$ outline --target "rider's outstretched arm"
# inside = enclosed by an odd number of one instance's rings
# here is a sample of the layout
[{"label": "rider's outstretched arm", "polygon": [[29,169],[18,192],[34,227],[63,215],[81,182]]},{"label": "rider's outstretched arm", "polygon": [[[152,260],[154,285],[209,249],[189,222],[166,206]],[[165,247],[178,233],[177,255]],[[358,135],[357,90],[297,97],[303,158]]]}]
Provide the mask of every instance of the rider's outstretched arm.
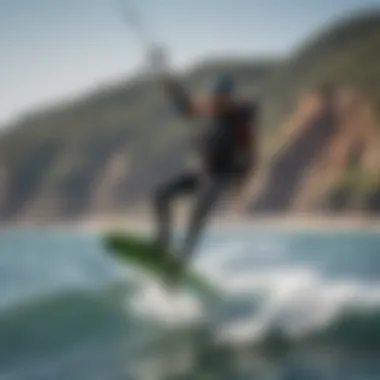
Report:
[{"label": "rider's outstretched arm", "polygon": [[167,92],[171,98],[174,105],[178,112],[184,116],[189,117],[195,116],[193,107],[192,102],[187,92],[181,84],[176,80],[171,77],[165,77],[163,83],[164,81],[164,86]]},{"label": "rider's outstretched arm", "polygon": [[180,84],[178,80],[174,79],[171,77],[166,77],[164,80],[164,85],[167,92],[171,98],[175,106],[179,113],[186,117],[191,118],[201,116],[205,111],[205,107],[200,104],[195,102],[188,94],[185,88]]},{"label": "rider's outstretched arm", "polygon": [[149,54],[150,66],[158,80],[162,84],[163,84],[166,91],[170,97],[175,107],[180,114],[188,118],[200,116],[203,112],[202,108],[206,108],[205,107],[195,103],[191,98],[182,84],[171,74],[168,59],[167,52],[160,47],[154,47],[148,52]]}]

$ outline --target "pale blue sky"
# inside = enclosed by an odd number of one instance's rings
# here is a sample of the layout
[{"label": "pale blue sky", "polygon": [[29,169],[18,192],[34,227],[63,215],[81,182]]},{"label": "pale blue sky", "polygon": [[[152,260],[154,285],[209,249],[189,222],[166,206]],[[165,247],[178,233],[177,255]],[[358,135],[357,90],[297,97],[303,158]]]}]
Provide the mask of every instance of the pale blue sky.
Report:
[{"label": "pale blue sky", "polygon": [[[143,59],[142,50],[134,36],[124,25],[119,12],[119,0],[0,0],[0,54],[1,60],[0,83],[0,122],[4,122],[24,111],[47,102],[51,103],[63,98],[86,91],[96,86],[129,74],[141,66]],[[334,19],[350,12],[375,6],[380,8],[380,0],[159,0],[134,0],[146,23],[158,38],[170,46],[174,65],[180,66],[191,64],[206,56],[231,54],[256,56],[287,53],[306,37]]]}]

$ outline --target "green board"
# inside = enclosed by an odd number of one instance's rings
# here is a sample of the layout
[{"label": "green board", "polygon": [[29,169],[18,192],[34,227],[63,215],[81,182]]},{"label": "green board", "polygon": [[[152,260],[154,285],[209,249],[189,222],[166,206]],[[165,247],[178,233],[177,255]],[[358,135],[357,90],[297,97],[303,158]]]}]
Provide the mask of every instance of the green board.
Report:
[{"label": "green board", "polygon": [[137,235],[113,232],[115,233],[109,233],[104,236],[104,243],[107,250],[110,254],[123,264],[136,267],[152,275],[159,281],[172,288],[187,287],[194,291],[199,295],[210,300],[215,300],[220,298],[220,292],[201,274],[192,269],[186,271],[181,275],[179,279],[174,280],[176,272],[176,263],[173,255],[168,254],[164,254],[159,250],[147,239]]}]

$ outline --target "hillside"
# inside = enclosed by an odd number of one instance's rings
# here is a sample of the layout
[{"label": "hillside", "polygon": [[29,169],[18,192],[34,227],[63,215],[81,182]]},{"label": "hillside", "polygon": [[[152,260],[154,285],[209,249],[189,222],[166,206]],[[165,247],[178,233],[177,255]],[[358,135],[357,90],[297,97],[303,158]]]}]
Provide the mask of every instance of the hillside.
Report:
[{"label": "hillside", "polygon": [[[245,96],[259,96],[263,104],[261,165],[245,194],[245,205],[248,212],[271,212],[314,211],[339,212],[355,210],[376,212],[380,210],[380,185],[377,178],[380,168],[380,145],[378,115],[380,107],[380,14],[372,12],[331,26],[299,47],[288,60],[283,62],[222,60],[204,62],[182,76],[182,80],[192,91],[202,93],[217,72],[231,72],[237,79]],[[35,220],[39,219],[58,220],[123,213],[145,203],[155,184],[186,165],[192,136],[188,127],[176,116],[162,90],[153,83],[138,78],[104,89],[77,101],[27,115],[0,137],[0,218],[5,221]],[[326,91],[325,83],[334,83],[333,95]]]},{"label": "hillside", "polygon": [[280,67],[270,78],[263,95],[268,104],[266,111],[265,124],[268,129],[275,127],[276,131],[267,147],[266,157],[268,158],[250,189],[246,203],[248,210],[256,212],[322,211],[327,212],[341,212],[350,211],[379,212],[380,183],[377,176],[380,171],[380,125],[379,121],[380,99],[380,13],[371,13],[344,20],[309,41],[287,62]]},{"label": "hillside", "polygon": [[278,127],[289,113],[293,111],[299,97],[325,83],[345,83],[368,93],[368,98],[376,109],[380,110],[379,64],[380,60],[380,11],[371,12],[345,18],[334,24],[327,26],[318,35],[310,37],[307,41],[303,42],[290,59],[279,66],[271,76],[263,94],[263,101],[268,104],[265,116],[265,124],[269,127]]},{"label": "hillside", "polygon": [[[93,214],[118,212],[146,199],[154,185],[163,178],[184,166],[188,160],[187,153],[190,144],[189,127],[178,118],[161,88],[145,79],[133,79],[117,86],[103,89],[85,98],[25,116],[18,124],[7,129],[0,139],[0,164],[2,180],[0,184],[0,216],[1,220],[38,219],[72,219],[88,213]],[[183,75],[182,80],[190,90],[199,93],[208,87],[213,76],[222,71],[230,72],[251,91],[258,92],[274,63],[266,60],[256,62],[232,60],[221,60],[216,62],[206,61]]]},{"label": "hillside", "polygon": [[380,182],[378,174],[380,173],[380,125],[367,97],[353,88],[339,86],[326,91],[325,89],[303,97],[288,123],[282,127],[282,138],[274,148],[269,161],[256,178],[250,191],[247,207],[251,212],[303,212],[307,211],[342,212],[380,212]]}]

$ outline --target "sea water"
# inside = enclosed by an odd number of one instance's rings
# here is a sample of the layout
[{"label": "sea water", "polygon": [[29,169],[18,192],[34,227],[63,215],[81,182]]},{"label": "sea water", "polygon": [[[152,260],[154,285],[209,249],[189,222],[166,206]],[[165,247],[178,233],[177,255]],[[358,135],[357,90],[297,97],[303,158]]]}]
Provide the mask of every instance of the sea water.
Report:
[{"label": "sea water", "polygon": [[9,229],[0,233],[0,380],[25,380],[166,379],[303,379],[380,379],[380,235],[378,231],[358,230],[310,230],[306,231],[244,228],[236,229],[211,230],[205,235],[194,260],[194,266],[210,278],[224,293],[223,299],[217,304],[206,304],[189,291],[170,295],[154,281],[118,264],[103,249],[100,234],[48,229]]}]

